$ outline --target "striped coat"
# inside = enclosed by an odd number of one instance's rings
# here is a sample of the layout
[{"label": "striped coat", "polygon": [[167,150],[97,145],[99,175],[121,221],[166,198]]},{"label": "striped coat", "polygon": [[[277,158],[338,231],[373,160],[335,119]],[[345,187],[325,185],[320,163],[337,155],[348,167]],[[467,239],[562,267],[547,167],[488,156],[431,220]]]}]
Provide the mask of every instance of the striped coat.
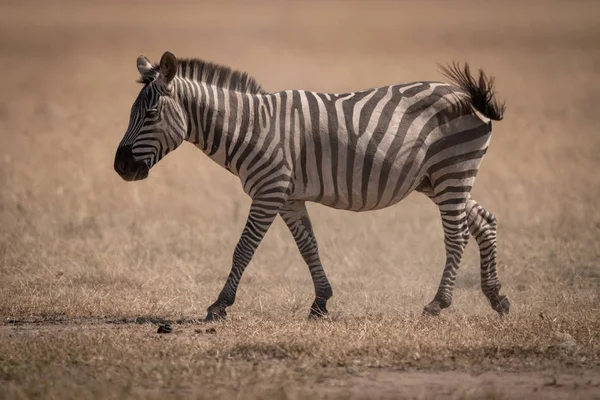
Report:
[{"label": "striped coat", "polygon": [[504,108],[494,97],[493,80],[480,71],[478,81],[472,76],[468,65],[442,67],[450,83],[424,81],[388,86],[344,94],[329,94],[295,90],[267,93],[248,74],[199,60],[177,60],[173,53],[165,52],[159,65],[152,65],[143,55],[136,60],[143,87],[131,110],[129,126],[115,155],[115,169],[124,180],[143,180],[155,164],[185,141],[193,143],[219,164],[239,177],[244,191],[253,199],[245,228],[234,252],[232,269],[218,298],[208,309],[208,320],[226,318],[226,308],[233,304],[241,277],[264,235],[278,214],[286,222],[310,270],[315,288],[315,297],[309,316],[319,317],[327,314],[326,302],[333,294],[319,257],[317,243],[305,205],[308,200],[338,209],[366,211],[384,208],[400,201],[415,190],[425,194],[438,206],[443,223],[447,258],[440,284],[434,298],[425,308],[426,313],[436,315],[451,304],[453,287],[461,257],[469,237],[473,234],[480,247],[482,288],[493,309],[502,314],[509,311],[509,300],[501,294],[496,269],[496,222],[494,216],[475,201],[470,194],[478,169],[491,140],[491,120],[502,120]]}]

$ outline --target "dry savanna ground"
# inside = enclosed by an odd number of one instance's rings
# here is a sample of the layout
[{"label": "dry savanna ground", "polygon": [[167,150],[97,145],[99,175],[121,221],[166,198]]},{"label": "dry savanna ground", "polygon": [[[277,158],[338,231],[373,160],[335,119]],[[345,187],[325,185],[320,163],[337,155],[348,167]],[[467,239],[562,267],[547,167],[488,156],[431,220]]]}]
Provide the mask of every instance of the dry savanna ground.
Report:
[{"label": "dry savanna ground", "polygon": [[[596,2],[229,2],[102,2],[18,2],[0,4],[0,188],[0,398],[281,398],[410,398],[419,399],[600,398],[600,131],[600,5]],[[128,123],[129,108],[139,90],[135,58],[142,53],[156,61],[167,48],[179,56],[203,58],[249,71],[269,91],[296,88],[340,93],[391,83],[441,79],[436,63],[463,59],[497,77],[499,95],[509,103],[504,122],[495,123],[493,139],[472,194],[499,219],[499,273],[513,306],[510,316],[501,319],[491,310],[479,288],[478,251],[470,242],[460,270],[453,306],[437,318],[422,318],[419,312],[435,293],[444,260],[441,224],[435,206],[417,193],[393,208],[359,215],[309,204],[323,260],[334,289],[329,321],[313,322],[305,320],[314,294],[309,274],[282,220],[275,221],[247,271],[228,322],[210,325],[198,322],[223,285],[249,204],[236,179],[188,144],[154,167],[148,181],[124,183],[112,169],[114,153]],[[173,333],[157,334],[157,323],[172,320]]]}]

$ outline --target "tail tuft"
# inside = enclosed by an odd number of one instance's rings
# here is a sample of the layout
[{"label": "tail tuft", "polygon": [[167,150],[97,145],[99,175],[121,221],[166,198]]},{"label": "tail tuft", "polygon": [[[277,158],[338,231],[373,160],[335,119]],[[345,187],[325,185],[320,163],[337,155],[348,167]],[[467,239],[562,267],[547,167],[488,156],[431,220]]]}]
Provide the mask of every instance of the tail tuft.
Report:
[{"label": "tail tuft", "polygon": [[471,73],[470,67],[466,62],[462,68],[459,63],[453,61],[452,65],[444,66],[440,66],[442,74],[467,93],[469,96],[472,106],[487,117],[493,120],[499,121],[503,119],[503,115],[506,108],[505,102],[499,102],[495,96],[494,81],[494,77],[488,77],[481,68],[479,71],[478,83]]}]

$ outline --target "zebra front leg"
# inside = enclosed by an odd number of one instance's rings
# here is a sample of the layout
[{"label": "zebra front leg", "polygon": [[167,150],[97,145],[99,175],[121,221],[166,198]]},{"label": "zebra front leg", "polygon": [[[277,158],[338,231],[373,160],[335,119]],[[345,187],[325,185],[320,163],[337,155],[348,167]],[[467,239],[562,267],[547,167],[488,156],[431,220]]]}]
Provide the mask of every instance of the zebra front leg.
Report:
[{"label": "zebra front leg", "polygon": [[441,310],[450,306],[452,302],[453,289],[461,259],[469,237],[464,202],[460,204],[455,204],[452,201],[446,204],[443,203],[439,204],[444,232],[445,240],[444,238],[446,253],[446,262],[442,277],[436,294],[433,300],[424,309],[424,314],[432,315],[436,316],[440,314]]},{"label": "zebra front leg", "polygon": [[317,318],[326,316],[328,312],[326,306],[327,300],[332,297],[333,292],[326,275],[320,260],[317,243],[306,207],[304,202],[289,202],[284,205],[280,211],[281,216],[285,222],[292,234],[300,252],[310,271],[315,291],[315,299],[310,309],[309,318]]},{"label": "zebra front leg", "polygon": [[208,308],[206,319],[208,321],[221,320],[226,318],[226,308],[232,305],[235,301],[237,289],[243,273],[268,229],[277,215],[283,201],[276,200],[269,198],[268,200],[262,201],[258,199],[253,200],[245,227],[234,251],[232,267],[225,284],[219,295],[217,300]]},{"label": "zebra front leg", "polygon": [[483,292],[489,301],[493,309],[501,315],[508,314],[510,307],[510,303],[507,297],[500,295],[501,285],[497,275],[496,262],[496,241],[497,221],[493,214],[487,211],[472,198],[469,196],[466,207],[467,219],[469,230],[471,234],[477,241],[480,251],[481,275],[481,287]]}]

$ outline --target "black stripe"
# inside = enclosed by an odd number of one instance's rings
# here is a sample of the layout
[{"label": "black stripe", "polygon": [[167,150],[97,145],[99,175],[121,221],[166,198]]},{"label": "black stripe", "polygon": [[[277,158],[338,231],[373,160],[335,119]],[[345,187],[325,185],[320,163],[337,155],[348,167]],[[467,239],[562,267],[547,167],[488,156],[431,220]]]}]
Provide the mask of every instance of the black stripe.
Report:
[{"label": "black stripe", "polygon": [[252,122],[252,131],[247,132],[250,136],[250,140],[243,152],[239,157],[236,163],[236,171],[239,171],[243,162],[252,152],[256,148],[260,135],[259,117],[255,114],[259,111],[258,108],[258,100],[256,97],[252,97],[253,106],[254,114],[254,120],[249,122],[249,126]]},{"label": "black stripe", "polygon": [[246,135],[247,135],[250,123],[249,116],[249,99],[247,94],[242,94],[242,113],[239,117],[240,121],[239,126],[239,133],[235,144],[231,152],[231,158],[233,158],[237,153],[242,144],[244,143]]},{"label": "black stripe", "polygon": [[[223,113],[217,113],[213,135],[212,144],[209,156],[214,155],[218,150],[221,144],[223,133],[224,123],[224,119],[227,118]],[[221,108],[224,110],[225,104],[225,93],[223,89],[217,87],[217,97]],[[230,93],[228,91],[227,96],[230,97]],[[233,132],[230,128],[228,132]]]},{"label": "black stripe", "polygon": [[314,145],[315,151],[316,171],[318,176],[319,192],[315,198],[315,202],[319,203],[324,194],[324,183],[322,167],[322,160],[323,154],[321,146],[320,118],[319,105],[313,92],[307,92],[306,93],[311,121],[311,127],[312,131],[309,140],[312,140]]},{"label": "black stripe", "polygon": [[210,134],[212,127],[214,114],[217,112],[216,107],[216,101],[215,97],[211,88],[207,86],[206,88],[207,94],[207,116],[205,126],[204,125],[205,131],[205,145],[204,147],[206,151],[208,148],[208,139],[210,138]]},{"label": "black stripe", "polygon": [[207,138],[208,134],[206,121],[202,119],[208,107],[208,98],[207,89],[205,85],[201,84],[199,86],[201,94],[200,94],[203,100],[202,102],[204,106],[202,110],[202,114],[199,119],[200,119],[200,124],[202,127],[202,134],[203,140],[201,144],[202,151],[206,151],[207,147]]},{"label": "black stripe", "polygon": [[461,171],[457,172],[453,172],[445,174],[439,177],[433,182],[432,182],[434,187],[443,182],[447,180],[453,179],[457,179],[474,178],[476,175],[478,171],[477,169],[472,169],[470,170]]},{"label": "black stripe", "polygon": [[261,105],[260,110],[261,124],[263,128],[266,128],[267,124],[267,117],[268,119],[267,110],[267,105],[266,100],[263,99],[263,103]]},{"label": "black stripe", "polygon": [[228,129],[229,131],[226,136],[225,149],[226,158],[225,156],[225,168],[230,169],[230,165],[233,157],[233,154],[231,146],[233,137],[235,133],[239,128],[237,119],[238,107],[238,99],[235,93],[230,92],[230,109]]},{"label": "black stripe", "polygon": [[[404,90],[403,91],[403,97],[408,98],[414,97],[416,95],[428,89],[430,86],[429,82],[421,82],[420,85]],[[403,89],[405,87],[410,86],[416,84],[414,83],[409,83],[411,84],[399,85],[399,89]]]},{"label": "black stripe", "polygon": [[461,195],[461,197],[448,199],[441,202],[440,202],[435,203],[439,206],[454,204],[460,204],[464,203],[464,199]]},{"label": "black stripe", "polygon": [[342,101],[342,111],[345,123],[346,134],[348,141],[345,147],[346,149],[346,188],[348,195],[348,209],[352,209],[353,199],[353,176],[354,162],[356,157],[357,145],[357,141],[360,133],[354,131],[353,120],[353,109],[356,102],[353,96]]},{"label": "black stripe", "polygon": [[435,194],[435,197],[439,197],[445,194],[450,193],[470,193],[472,186],[468,185],[469,186],[450,186],[445,188],[441,191]]},{"label": "black stripe", "polygon": [[180,75],[182,78],[186,78],[187,76],[187,70],[188,64],[186,63],[179,63]]},{"label": "black stripe", "polygon": [[[359,120],[359,127],[358,136],[362,136],[366,130],[372,115],[375,109],[380,102],[384,97],[388,91],[389,87],[381,87],[383,88],[374,89],[375,93],[363,106],[359,111],[360,115]],[[346,116],[352,117],[351,113],[349,113],[344,109]],[[350,122],[352,119],[350,117]]]},{"label": "black stripe", "polygon": [[339,201],[339,192],[337,180],[338,174],[338,127],[337,114],[334,101],[327,100],[324,93],[316,93],[316,96],[320,97],[324,104],[328,117],[328,123],[327,132],[331,149],[331,156],[332,172],[334,191],[334,200],[330,206],[335,206]]},{"label": "black stripe", "polygon": [[[285,125],[287,114],[286,116],[287,102],[287,92],[281,92],[280,96],[279,113],[279,130],[280,136],[284,141],[286,130]],[[287,159],[283,162],[287,163]],[[288,142],[283,145],[289,144]],[[291,140],[291,133],[290,138]]]},{"label": "black stripe", "polygon": [[474,151],[467,153],[449,157],[437,163],[432,165],[426,172],[431,175],[440,170],[446,167],[463,162],[469,160],[479,159],[483,157],[487,151],[487,147],[486,149]]},{"label": "black stripe", "polygon": [[302,182],[304,187],[306,187],[308,183],[307,165],[306,138],[306,132],[305,127],[306,125],[305,118],[302,107],[301,97],[298,91],[294,91],[292,106],[293,115],[296,110],[298,114],[298,120],[299,131],[294,134],[299,135],[300,141],[300,167],[302,175]]}]

